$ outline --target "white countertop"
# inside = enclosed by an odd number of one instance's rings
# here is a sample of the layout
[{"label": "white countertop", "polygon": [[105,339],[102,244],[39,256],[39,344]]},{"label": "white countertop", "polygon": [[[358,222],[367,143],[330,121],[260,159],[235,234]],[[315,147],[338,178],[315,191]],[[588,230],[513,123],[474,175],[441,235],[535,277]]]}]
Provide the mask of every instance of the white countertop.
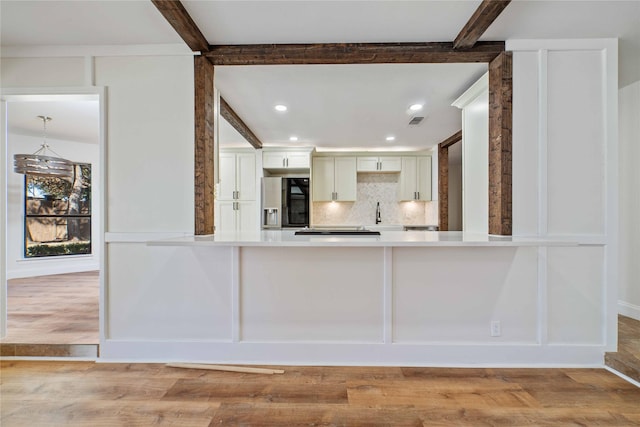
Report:
[{"label": "white countertop", "polygon": [[251,246],[278,247],[316,247],[331,246],[354,247],[455,247],[472,246],[489,247],[556,246],[575,246],[583,244],[603,244],[598,238],[591,241],[581,241],[577,239],[497,236],[450,231],[446,232],[420,231],[381,231],[381,236],[338,236],[312,235],[296,236],[294,230],[264,230],[256,232],[241,232],[219,233],[214,235],[190,236],[159,240],[148,241],[147,244],[153,246],[232,246],[247,247]]}]

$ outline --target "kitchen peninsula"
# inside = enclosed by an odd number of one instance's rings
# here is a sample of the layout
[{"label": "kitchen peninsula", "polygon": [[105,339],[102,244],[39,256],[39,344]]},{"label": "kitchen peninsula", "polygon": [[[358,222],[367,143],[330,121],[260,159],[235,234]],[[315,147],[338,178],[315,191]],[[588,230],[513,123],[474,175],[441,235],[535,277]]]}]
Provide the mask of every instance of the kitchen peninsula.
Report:
[{"label": "kitchen peninsula", "polygon": [[[100,356],[107,360],[117,359],[121,350],[150,361],[160,351],[164,360],[204,361],[222,363],[380,365],[558,363],[596,363],[601,357],[601,345],[571,342],[581,337],[582,323],[547,323],[547,316],[557,314],[557,310],[575,310],[573,302],[555,298],[548,302],[541,298],[540,263],[539,250],[571,255],[577,250],[601,251],[597,241],[583,242],[564,240],[475,235],[456,232],[402,231],[381,231],[379,236],[296,236],[293,231],[272,230],[253,233],[224,233],[208,236],[189,236],[148,242],[148,247],[162,260],[195,259],[186,270],[166,268],[156,274],[170,276],[177,288],[154,295],[154,304],[141,304],[136,308],[141,327],[161,334],[156,342],[110,341]],[[562,270],[548,277],[548,286],[567,287],[567,276],[591,277],[590,273],[574,268],[584,259],[574,257],[573,263],[549,263],[550,270]],[[157,312],[162,306],[167,308],[159,325]],[[598,307],[591,307],[593,316],[602,316]],[[145,318],[155,322],[143,326]],[[182,264],[168,261],[167,266]]]}]

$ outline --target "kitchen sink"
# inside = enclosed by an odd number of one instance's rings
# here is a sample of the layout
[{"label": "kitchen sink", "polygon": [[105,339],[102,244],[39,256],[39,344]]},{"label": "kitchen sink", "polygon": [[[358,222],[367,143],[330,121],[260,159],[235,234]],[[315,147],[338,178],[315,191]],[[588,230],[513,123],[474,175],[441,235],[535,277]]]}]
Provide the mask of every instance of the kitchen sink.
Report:
[{"label": "kitchen sink", "polygon": [[296,231],[294,235],[313,235],[336,236],[380,236],[380,232],[361,228],[352,228],[330,229],[318,229],[310,228]]}]

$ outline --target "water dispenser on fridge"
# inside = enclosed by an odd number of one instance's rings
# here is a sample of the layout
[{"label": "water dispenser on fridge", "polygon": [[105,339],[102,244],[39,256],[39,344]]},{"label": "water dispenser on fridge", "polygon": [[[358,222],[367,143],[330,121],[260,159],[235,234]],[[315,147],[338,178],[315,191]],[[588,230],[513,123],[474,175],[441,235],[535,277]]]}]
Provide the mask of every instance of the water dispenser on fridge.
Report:
[{"label": "water dispenser on fridge", "polygon": [[262,211],[261,226],[263,229],[282,228],[281,216],[282,198],[282,177],[264,177],[262,180]]}]

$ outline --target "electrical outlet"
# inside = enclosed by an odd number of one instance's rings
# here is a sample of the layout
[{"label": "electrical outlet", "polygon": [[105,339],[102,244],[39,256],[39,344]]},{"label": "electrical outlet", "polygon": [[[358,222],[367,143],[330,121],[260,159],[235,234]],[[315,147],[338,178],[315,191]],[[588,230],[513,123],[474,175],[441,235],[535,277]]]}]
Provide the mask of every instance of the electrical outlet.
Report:
[{"label": "electrical outlet", "polygon": [[490,328],[490,333],[491,337],[497,337],[501,336],[501,322],[499,321],[491,321]]}]

